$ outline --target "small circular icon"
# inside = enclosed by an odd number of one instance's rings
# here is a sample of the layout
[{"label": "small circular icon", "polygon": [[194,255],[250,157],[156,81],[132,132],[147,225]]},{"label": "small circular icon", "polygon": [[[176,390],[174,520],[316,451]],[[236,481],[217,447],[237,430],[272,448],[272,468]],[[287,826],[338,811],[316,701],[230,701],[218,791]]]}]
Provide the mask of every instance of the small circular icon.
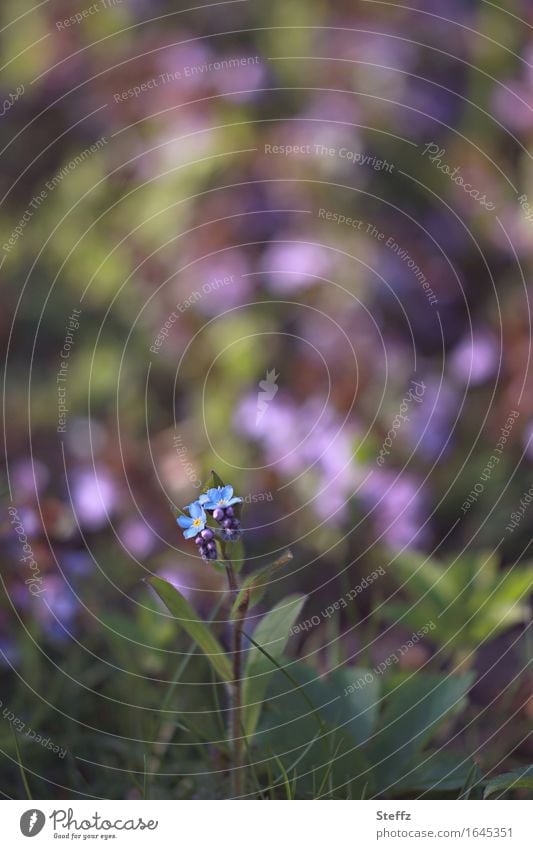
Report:
[{"label": "small circular icon", "polygon": [[37,809],[31,809],[22,814],[20,821],[20,828],[23,835],[27,837],[33,837],[40,833],[45,824],[46,818],[44,813]]}]

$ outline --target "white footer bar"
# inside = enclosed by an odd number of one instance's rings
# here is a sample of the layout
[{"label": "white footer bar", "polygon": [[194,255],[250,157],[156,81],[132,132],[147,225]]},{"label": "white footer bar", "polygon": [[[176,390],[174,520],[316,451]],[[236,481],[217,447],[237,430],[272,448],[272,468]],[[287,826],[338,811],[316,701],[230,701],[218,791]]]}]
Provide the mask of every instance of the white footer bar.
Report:
[{"label": "white footer bar", "polygon": [[2,845],[8,847],[31,846],[36,848],[76,844],[85,846],[138,847],[156,846],[160,849],[206,847],[213,849],[239,849],[246,846],[261,849],[304,847],[367,849],[374,846],[401,849],[436,849],[440,847],[511,847],[515,849],[530,849],[533,845],[533,829],[531,825],[531,802],[498,800],[478,801],[303,801],[294,803],[281,801],[37,801],[30,802],[3,801],[0,808]]}]

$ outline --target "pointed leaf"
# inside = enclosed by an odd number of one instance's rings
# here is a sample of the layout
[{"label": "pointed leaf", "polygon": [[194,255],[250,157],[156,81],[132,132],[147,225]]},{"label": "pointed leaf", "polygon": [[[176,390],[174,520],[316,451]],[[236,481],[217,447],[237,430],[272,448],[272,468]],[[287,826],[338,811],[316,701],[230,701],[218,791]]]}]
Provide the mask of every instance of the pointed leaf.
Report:
[{"label": "pointed leaf", "polygon": [[[377,689],[379,685],[357,692],[356,696],[344,697],[346,680],[341,673],[345,671],[349,679],[354,669],[338,670],[323,676],[298,660],[289,666],[294,685],[278,670],[272,676],[268,689],[266,706],[256,739],[261,755],[276,753],[290,775],[293,765],[297,764],[299,798],[314,798],[327,776],[331,775],[337,798],[345,798],[349,787],[358,799],[363,794],[365,785],[372,795],[375,790],[369,765],[364,755],[362,745],[373,729],[367,708],[377,713]],[[285,657],[280,659],[282,665],[290,663]],[[359,674],[368,670],[354,670]],[[309,702],[315,707],[310,711]]]},{"label": "pointed leaf", "polygon": [[293,556],[290,551],[286,551],[282,556],[272,563],[255,573],[247,577],[242,583],[240,591],[237,598],[232,606],[231,617],[234,618],[235,613],[245,592],[250,592],[250,607],[257,603],[268,590],[269,582],[270,578],[274,572],[281,568],[292,560]]},{"label": "pointed leaf", "polygon": [[213,483],[213,487],[210,486],[210,482],[208,482],[208,486],[206,488],[224,487],[226,485],[225,484],[222,480],[217,474],[214,470],[211,470],[211,476]]},{"label": "pointed leaf", "polygon": [[380,727],[370,747],[370,757],[375,766],[375,771],[378,778],[378,788],[383,789],[400,781],[412,764],[416,755],[431,739],[437,728],[450,712],[459,710],[473,680],[474,675],[441,676],[416,673],[405,680],[389,695],[381,718]]},{"label": "pointed leaf", "polygon": [[533,790],[533,765],[507,773],[502,774],[492,779],[488,782],[484,792],[484,798],[487,798],[493,794],[521,788]]},{"label": "pointed leaf", "polygon": [[[301,613],[306,597],[301,595],[294,595],[286,598],[273,608],[260,622],[253,636],[255,642],[264,649],[275,661],[279,662],[283,655],[284,650],[289,638],[291,627]],[[249,650],[245,673],[245,679],[243,691],[244,729],[247,736],[253,735],[261,712],[263,700],[272,674],[276,671],[276,666],[255,645]]]},{"label": "pointed leaf", "polygon": [[222,681],[227,682],[232,680],[232,673],[230,661],[218,641],[205,624],[198,616],[189,603],[173,585],[162,579],[154,576],[146,580],[155,590],[179,624],[198,645]]},{"label": "pointed leaf", "polygon": [[436,752],[424,757],[422,761],[406,771],[392,792],[397,795],[415,791],[427,791],[441,793],[446,791],[460,789],[464,787],[475,764],[470,760],[460,755],[446,752]]}]

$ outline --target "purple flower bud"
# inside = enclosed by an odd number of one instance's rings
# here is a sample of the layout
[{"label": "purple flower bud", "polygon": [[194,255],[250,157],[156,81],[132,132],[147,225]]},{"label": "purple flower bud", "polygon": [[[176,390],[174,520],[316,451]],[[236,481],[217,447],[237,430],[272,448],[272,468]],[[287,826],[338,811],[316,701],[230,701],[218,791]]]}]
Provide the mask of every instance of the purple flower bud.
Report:
[{"label": "purple flower bud", "polygon": [[233,527],[233,520],[229,518],[225,519],[224,519],[222,523],[222,527],[226,529],[229,529]]},{"label": "purple flower bud", "polygon": [[221,508],[217,507],[213,512],[213,518],[218,522],[222,521],[224,518],[224,514],[225,516],[224,510]]},{"label": "purple flower bud", "polygon": [[213,541],[211,541],[207,543],[206,548],[208,552],[217,552],[216,543]]},{"label": "purple flower bud", "polygon": [[225,514],[226,518],[233,518],[234,516],[234,508],[231,506],[230,506],[225,509]]},{"label": "purple flower bud", "polygon": [[195,537],[194,541],[196,545],[202,545],[203,543],[202,536],[203,535],[199,534]]},{"label": "purple flower bud", "polygon": [[200,535],[202,539],[208,542],[213,539],[214,535],[213,531],[211,529],[207,528],[202,531]]}]

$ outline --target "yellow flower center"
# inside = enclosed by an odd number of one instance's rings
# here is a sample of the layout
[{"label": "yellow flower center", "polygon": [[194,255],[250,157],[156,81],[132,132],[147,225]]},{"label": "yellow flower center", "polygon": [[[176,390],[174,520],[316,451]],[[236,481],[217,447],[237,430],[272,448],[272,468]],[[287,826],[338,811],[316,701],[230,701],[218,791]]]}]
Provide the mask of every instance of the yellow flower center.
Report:
[{"label": "yellow flower center", "polygon": [[197,527],[202,524],[202,522],[201,518],[195,518],[193,521],[193,526],[196,527]]}]

